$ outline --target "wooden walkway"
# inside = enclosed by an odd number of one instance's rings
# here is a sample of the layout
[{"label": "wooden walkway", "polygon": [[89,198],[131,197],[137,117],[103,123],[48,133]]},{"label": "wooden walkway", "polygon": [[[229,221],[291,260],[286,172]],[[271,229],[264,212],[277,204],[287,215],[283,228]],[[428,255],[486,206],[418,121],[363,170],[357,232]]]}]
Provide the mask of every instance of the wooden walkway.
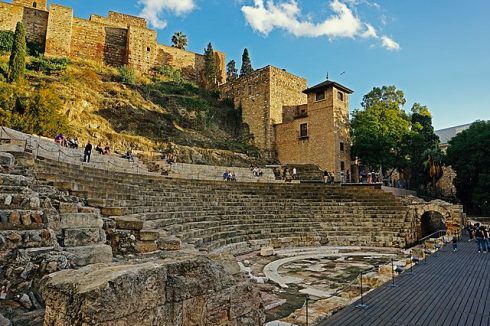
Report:
[{"label": "wooden walkway", "polygon": [[386,284],[364,296],[364,303],[368,305],[367,309],[356,308],[360,300],[345,308],[319,324],[321,326],[403,326],[408,325],[433,326],[447,326],[451,325],[470,326],[490,326],[490,253],[478,253],[475,241],[469,242],[466,239],[458,243],[458,251],[452,252],[452,244],[447,244],[441,251],[428,257],[427,264],[422,263],[414,267],[412,276],[406,271],[394,280],[397,287],[392,288]]}]

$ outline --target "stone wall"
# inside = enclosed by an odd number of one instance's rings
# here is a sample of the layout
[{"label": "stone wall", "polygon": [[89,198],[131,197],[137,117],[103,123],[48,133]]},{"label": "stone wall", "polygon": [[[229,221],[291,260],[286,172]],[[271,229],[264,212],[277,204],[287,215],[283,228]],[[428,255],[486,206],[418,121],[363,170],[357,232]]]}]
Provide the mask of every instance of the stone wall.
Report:
[{"label": "stone wall", "polygon": [[[304,105],[298,108],[285,107],[285,123],[275,125],[276,148],[279,161],[284,164],[303,164],[310,163],[318,165],[319,167],[335,174],[336,179],[340,178],[340,172],[350,170],[350,141],[348,121],[348,95],[344,93],[344,101],[338,101],[336,94],[339,91],[335,88],[326,89],[325,99],[317,102],[314,93],[308,95],[308,104],[305,111]],[[300,137],[300,124],[307,124],[307,137]],[[343,149],[341,149],[341,143],[343,143]],[[342,170],[342,161],[344,166]]]},{"label": "stone wall", "polygon": [[71,8],[52,4],[50,7],[47,30],[45,49],[45,54],[50,55],[50,54],[69,57],[71,54],[72,28],[73,16],[73,11]]},{"label": "stone wall", "polygon": [[126,27],[131,26],[138,27],[146,29],[147,27],[147,23],[145,19],[143,18],[125,14],[109,11],[108,17],[108,21],[117,24],[121,27]]},{"label": "stone wall", "polygon": [[43,294],[46,304],[45,325],[118,325],[205,326],[233,325],[254,326],[263,325],[265,317],[259,294],[250,284],[236,281],[220,264],[202,256],[194,258],[169,259],[165,261],[159,260],[141,264],[111,265],[91,265],[78,270],[67,270],[49,275],[44,279]]},{"label": "stone wall", "polygon": [[[0,1],[0,30],[15,30],[17,21],[23,21],[26,27],[28,41],[35,42],[45,46],[45,54],[55,56],[65,56],[92,60],[98,63],[116,66],[127,65],[132,68],[143,73],[149,73],[154,68],[164,65],[169,65],[178,70],[182,70],[185,77],[198,83],[202,82],[202,74],[204,67],[204,57],[199,54],[158,44],[156,31],[148,29],[146,20],[142,18],[110,11],[107,17],[96,15],[91,15],[89,20],[73,17],[73,9],[51,3],[48,13],[46,9],[46,1],[15,0],[13,5]],[[223,53],[216,51],[220,84],[226,82],[226,59]],[[36,7],[32,8],[35,1]]]},{"label": "stone wall", "polygon": [[26,30],[26,37],[29,42],[32,42],[40,45],[44,45],[45,41],[48,22],[48,12],[35,9],[28,8],[24,8],[24,12],[22,20],[25,26]]},{"label": "stone wall", "polygon": [[16,5],[9,4],[4,2],[0,2],[0,30],[10,30],[14,32],[17,22],[21,21],[24,23],[26,30],[26,37],[28,42],[33,42],[39,44],[44,44],[45,40],[48,21],[48,12],[40,10],[28,8]]},{"label": "stone wall", "polygon": [[78,18],[73,18],[71,47],[71,57],[76,57],[91,60],[101,64],[104,63],[105,29],[103,24],[93,22]]},{"label": "stone wall", "polygon": [[19,6],[36,8],[42,10],[47,10],[47,0],[13,0],[13,4],[19,5]]},{"label": "stone wall", "polygon": [[272,151],[274,148],[274,131],[272,125],[278,123],[282,123],[282,106],[300,105],[306,103],[306,95],[301,92],[306,89],[307,85],[306,80],[278,68],[271,66],[267,66],[247,76],[241,77],[234,82],[223,85],[221,89],[225,97],[233,98],[235,106],[242,108],[242,116],[244,123],[248,124],[250,131],[254,138],[255,145],[260,148]]},{"label": "stone wall", "polygon": [[24,7],[18,6],[3,2],[0,2],[0,30],[9,30],[14,31],[16,26],[17,22],[22,21],[24,11]]},{"label": "stone wall", "polygon": [[158,53],[156,37],[156,32],[148,29],[134,26],[129,26],[128,31],[128,40],[127,47],[128,65],[134,69],[147,73],[154,65]]}]

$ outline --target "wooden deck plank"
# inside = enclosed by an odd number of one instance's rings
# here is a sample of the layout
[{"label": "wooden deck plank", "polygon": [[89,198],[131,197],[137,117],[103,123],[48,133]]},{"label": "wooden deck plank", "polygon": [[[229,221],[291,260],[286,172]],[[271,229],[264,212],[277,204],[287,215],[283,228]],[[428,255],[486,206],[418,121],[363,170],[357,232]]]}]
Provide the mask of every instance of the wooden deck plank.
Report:
[{"label": "wooden deck plank", "polygon": [[406,272],[395,279],[396,288],[391,288],[386,284],[367,294],[364,299],[369,308],[365,310],[354,308],[359,301],[335,314],[318,325],[323,326],[347,325],[378,326],[389,326],[393,325],[408,326],[420,325],[439,326],[453,325],[464,326],[490,326],[490,254],[479,254],[476,250],[475,242],[460,241],[457,252],[452,251],[449,244],[436,254],[429,257],[426,264],[420,264],[414,267],[414,276]]}]

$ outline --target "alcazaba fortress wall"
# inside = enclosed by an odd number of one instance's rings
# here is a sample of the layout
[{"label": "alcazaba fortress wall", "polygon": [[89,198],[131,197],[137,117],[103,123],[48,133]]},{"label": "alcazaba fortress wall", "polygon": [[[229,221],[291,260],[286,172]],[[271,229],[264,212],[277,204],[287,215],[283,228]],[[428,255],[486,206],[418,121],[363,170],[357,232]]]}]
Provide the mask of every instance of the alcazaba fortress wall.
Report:
[{"label": "alcazaba fortress wall", "polygon": [[[47,7],[47,0],[13,0],[12,4],[0,1],[0,30],[14,30],[17,22],[22,21],[26,27],[27,41],[36,43],[44,49],[45,55],[88,59],[100,63],[118,67],[124,65],[146,74],[156,67],[167,65],[182,71],[186,78],[196,81],[200,81],[204,65],[204,57],[199,54],[164,45],[158,43],[156,31],[149,29],[146,20],[142,18],[109,11],[108,18],[92,14],[88,20],[74,17],[72,8],[54,4]],[[226,82],[225,55],[220,52],[216,52],[221,83]]]}]

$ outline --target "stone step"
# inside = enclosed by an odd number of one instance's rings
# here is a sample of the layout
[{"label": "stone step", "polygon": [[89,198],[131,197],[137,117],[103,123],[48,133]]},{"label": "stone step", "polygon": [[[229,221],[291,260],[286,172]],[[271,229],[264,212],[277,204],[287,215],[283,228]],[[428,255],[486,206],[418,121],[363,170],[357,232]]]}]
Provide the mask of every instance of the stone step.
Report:
[{"label": "stone step", "polygon": [[60,227],[63,229],[82,228],[100,228],[103,226],[103,222],[101,218],[97,214],[91,213],[65,213],[60,215],[61,223]]},{"label": "stone step", "polygon": [[74,255],[74,263],[79,267],[80,267],[92,264],[103,263],[108,263],[112,262],[112,250],[109,245],[101,244],[93,244],[95,245],[72,247],[67,247],[63,248],[63,250]]},{"label": "stone step", "polygon": [[63,229],[63,247],[71,247],[88,246],[103,243],[105,242],[105,233],[101,228],[98,227],[94,228],[77,228]]}]

